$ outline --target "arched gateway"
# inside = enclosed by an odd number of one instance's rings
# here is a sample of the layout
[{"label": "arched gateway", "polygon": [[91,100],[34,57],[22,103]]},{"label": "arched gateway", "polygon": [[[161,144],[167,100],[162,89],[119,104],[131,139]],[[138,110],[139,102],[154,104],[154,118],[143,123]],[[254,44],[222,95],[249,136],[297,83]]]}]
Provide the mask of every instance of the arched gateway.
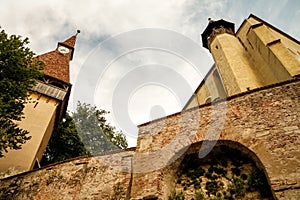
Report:
[{"label": "arched gateway", "polygon": [[268,199],[274,199],[269,182],[269,180],[265,172],[265,168],[255,153],[239,143],[232,141],[224,140],[213,142],[214,147],[207,156],[203,158],[199,158],[199,151],[203,142],[198,142],[191,145],[189,147],[182,156],[165,169],[163,183],[166,189],[162,191],[168,194],[168,198],[175,199],[183,196],[186,199]]}]

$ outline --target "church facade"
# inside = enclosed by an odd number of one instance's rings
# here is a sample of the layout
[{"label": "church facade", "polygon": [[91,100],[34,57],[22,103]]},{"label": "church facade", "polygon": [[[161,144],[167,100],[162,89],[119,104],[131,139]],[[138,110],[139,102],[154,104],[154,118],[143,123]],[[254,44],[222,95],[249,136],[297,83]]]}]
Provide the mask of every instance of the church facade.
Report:
[{"label": "church facade", "polygon": [[300,111],[299,103],[300,89],[300,43],[296,40],[258,17],[250,15],[235,33],[233,23],[224,20],[210,21],[207,27],[202,34],[202,43],[212,54],[215,64],[201,83],[182,111],[169,116],[139,125],[139,132],[137,146],[126,150],[93,156],[77,158],[0,180],[0,198],[23,199],[128,199],[135,200],[182,199],[298,199],[300,195],[299,157]]}]

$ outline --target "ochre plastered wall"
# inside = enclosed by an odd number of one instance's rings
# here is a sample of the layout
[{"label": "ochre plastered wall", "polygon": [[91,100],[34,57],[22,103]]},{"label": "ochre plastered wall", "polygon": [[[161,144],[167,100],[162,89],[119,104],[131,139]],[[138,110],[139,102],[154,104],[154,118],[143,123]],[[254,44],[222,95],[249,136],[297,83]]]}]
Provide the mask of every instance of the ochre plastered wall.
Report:
[{"label": "ochre plastered wall", "polygon": [[[258,21],[251,19],[247,19],[243,24],[243,25],[238,32],[237,36],[243,44],[248,55],[251,65],[256,72],[260,77],[260,79],[264,85],[270,84],[289,79],[292,77],[288,72],[283,64],[279,60],[272,50],[271,46],[276,46],[276,44],[281,42],[276,42],[279,38],[274,36],[270,29],[264,24]],[[288,50],[283,45],[281,51]],[[272,45],[267,45],[270,43]]]},{"label": "ochre plastered wall", "polygon": [[254,71],[253,71],[249,62],[243,51],[244,51],[243,47],[235,36],[227,33],[222,33],[224,34],[217,35],[210,45],[210,49],[223,82],[229,97],[230,96],[242,92],[247,91],[247,89],[251,89],[256,88],[261,86],[261,84]]},{"label": "ochre plastered wall", "polygon": [[24,110],[23,110],[25,118],[20,122],[18,123],[21,128],[25,130],[29,131],[29,135],[33,137],[24,144],[20,150],[9,150],[9,152],[4,154],[4,157],[0,158],[0,169],[3,173],[8,170],[12,167],[15,168],[11,170],[20,172],[29,170],[33,168],[36,161],[36,159],[40,160],[42,156],[44,150],[52,133],[54,126],[56,114],[57,107],[60,103],[58,101],[48,97],[43,96],[38,94],[32,93],[30,96],[30,101],[32,102],[26,104]]},{"label": "ochre plastered wall", "polygon": [[222,80],[219,73],[217,67],[216,69],[215,64],[210,71],[208,73],[204,79],[196,90],[191,98],[184,108],[184,110],[208,103],[221,98],[226,98],[227,94],[226,90],[223,86]]},{"label": "ochre plastered wall", "polygon": [[[245,23],[249,24],[251,28],[247,28],[248,34],[253,34],[257,39],[258,45],[261,45],[261,52],[260,56],[264,58],[270,64],[276,63],[275,69],[282,67],[288,71],[290,76],[294,76],[300,73],[300,64],[299,60],[295,54],[299,55],[300,47],[299,42],[288,37],[284,34],[279,32],[279,30],[276,30],[268,25],[261,22],[257,19],[250,17]],[[274,55],[274,57],[269,57],[270,53]]]},{"label": "ochre plastered wall", "polygon": [[[212,79],[213,74],[208,74],[205,80],[205,84],[200,85],[196,92],[198,105],[206,104],[205,99],[209,97],[215,96],[215,85],[220,90],[225,89],[226,96],[230,96],[238,93],[287,80],[300,74],[300,45],[298,41],[288,36],[277,29],[253,16],[249,16],[240,27],[235,35],[227,33],[217,34],[210,44],[210,51],[214,59],[216,67],[220,75],[222,86]],[[195,100],[190,100],[185,109],[190,108],[195,106]],[[225,98],[221,96],[219,98]]]},{"label": "ochre plastered wall", "polygon": [[201,105],[213,101],[218,98],[225,98],[226,96],[226,94],[222,85],[221,80],[218,80],[217,76],[219,76],[216,68],[213,68],[205,79],[204,82],[203,86],[198,89],[197,93],[198,105]]}]

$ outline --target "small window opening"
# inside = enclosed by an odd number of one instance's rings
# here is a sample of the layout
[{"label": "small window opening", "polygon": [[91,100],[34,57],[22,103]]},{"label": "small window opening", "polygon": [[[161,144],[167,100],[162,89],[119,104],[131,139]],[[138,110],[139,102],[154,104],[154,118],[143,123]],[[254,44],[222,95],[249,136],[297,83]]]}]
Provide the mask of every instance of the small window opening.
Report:
[{"label": "small window opening", "polygon": [[34,106],[34,108],[36,108],[39,102],[36,102]]},{"label": "small window opening", "polygon": [[210,96],[206,98],[205,101],[205,105],[207,103],[211,103],[212,99],[212,97]]}]

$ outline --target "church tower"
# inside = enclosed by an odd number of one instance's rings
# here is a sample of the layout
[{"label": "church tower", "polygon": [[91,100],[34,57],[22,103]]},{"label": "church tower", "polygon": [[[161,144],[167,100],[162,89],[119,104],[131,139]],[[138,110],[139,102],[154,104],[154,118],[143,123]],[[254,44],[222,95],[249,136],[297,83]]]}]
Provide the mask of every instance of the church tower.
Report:
[{"label": "church tower", "polygon": [[295,77],[300,75],[300,43],[295,39],[263,20],[251,14],[243,23],[235,33],[234,24],[223,19],[215,21],[210,19],[208,24],[202,35],[202,39],[203,47],[209,50],[213,57],[215,63],[195,92],[183,109],[187,109],[207,103],[211,102],[218,99],[222,99],[251,90],[293,79]]},{"label": "church tower", "polygon": [[243,53],[244,50],[242,45],[239,41],[235,36],[234,29],[234,24],[221,19],[217,21],[210,20],[208,25],[202,34],[203,47],[207,48],[211,53],[215,61],[215,64],[223,80],[224,86],[228,96],[230,96],[242,92],[246,91],[252,88],[256,88],[261,86],[260,81],[256,77],[247,58]]},{"label": "church tower", "polygon": [[11,150],[7,153],[4,153],[4,157],[0,158],[0,171],[5,172],[11,170],[18,172],[28,171],[34,168],[34,166],[38,166],[53,131],[58,125],[66,111],[71,89],[70,79],[69,77],[70,71],[69,64],[73,57],[76,37],[79,32],[77,30],[77,34],[69,38],[63,42],[59,42],[56,49],[47,53],[38,56],[37,58],[45,63],[45,67],[44,72],[45,74],[41,80],[37,80],[37,84],[29,91],[30,97],[30,102],[26,104],[23,111],[25,117],[19,124],[20,128],[27,130],[32,138],[24,144],[20,150]]}]

